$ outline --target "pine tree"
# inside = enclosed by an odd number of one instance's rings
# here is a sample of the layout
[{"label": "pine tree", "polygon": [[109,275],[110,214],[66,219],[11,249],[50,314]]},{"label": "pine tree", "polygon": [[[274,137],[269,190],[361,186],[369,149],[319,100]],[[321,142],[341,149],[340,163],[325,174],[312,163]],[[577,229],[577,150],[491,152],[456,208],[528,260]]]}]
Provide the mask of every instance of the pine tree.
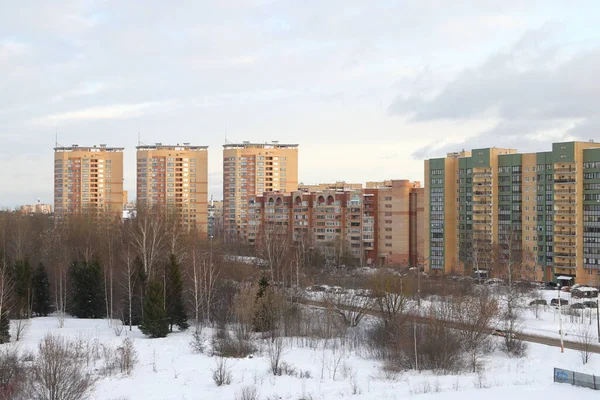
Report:
[{"label": "pine tree", "polygon": [[155,338],[166,337],[169,332],[169,320],[164,305],[163,285],[158,280],[152,280],[145,292],[143,308],[142,322],[139,326],[140,331],[146,335]]},{"label": "pine tree", "polygon": [[47,316],[51,311],[51,306],[52,304],[50,294],[50,284],[47,272],[43,264],[40,262],[33,275],[33,312],[39,316]]},{"label": "pine tree", "polygon": [[263,276],[259,281],[258,284],[259,285],[255,301],[255,312],[253,322],[253,327],[255,332],[266,332],[272,330],[275,324],[273,319],[271,307],[272,299],[270,295],[271,289],[267,278]]},{"label": "pine tree", "polygon": [[169,320],[169,328],[172,333],[173,325],[177,325],[180,330],[185,330],[189,327],[183,301],[183,283],[180,266],[174,254],[170,255],[170,261],[165,272],[166,294],[166,310]]},{"label": "pine tree", "polygon": [[79,318],[103,318],[106,314],[106,307],[104,299],[104,290],[103,271],[101,265],[96,261],[89,263],[76,261],[71,265],[70,272],[72,291],[72,314]]},{"label": "pine tree", "polygon": [[0,344],[2,344],[10,342],[10,323],[7,312],[3,312],[0,316]]},{"label": "pine tree", "polygon": [[16,297],[18,317],[21,318],[30,318],[30,308],[32,293],[32,276],[33,274],[31,266],[27,258],[24,260],[17,260],[13,268],[13,273],[15,285],[14,292]]}]

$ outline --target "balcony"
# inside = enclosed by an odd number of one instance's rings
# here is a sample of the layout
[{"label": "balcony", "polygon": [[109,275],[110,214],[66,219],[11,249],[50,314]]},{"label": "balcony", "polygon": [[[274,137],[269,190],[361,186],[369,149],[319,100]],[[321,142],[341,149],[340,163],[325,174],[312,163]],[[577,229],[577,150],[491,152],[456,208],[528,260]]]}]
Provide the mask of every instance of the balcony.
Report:
[{"label": "balcony", "polygon": [[559,241],[555,242],[555,247],[558,248],[575,248],[577,244],[576,243],[575,241],[568,241],[564,242]]},{"label": "balcony", "polygon": [[557,258],[573,259],[576,258],[576,254],[571,252],[566,253],[564,252],[556,252],[555,250],[554,255]]},{"label": "balcony", "polygon": [[477,191],[473,191],[473,196],[492,196],[492,193],[490,189],[490,191],[486,191],[476,190]]},{"label": "balcony", "polygon": [[473,201],[473,205],[476,206],[491,206],[492,204],[492,199],[485,199],[481,200]]},{"label": "balcony", "polygon": [[576,226],[576,221],[574,220],[555,220],[554,223],[557,226]]},{"label": "balcony", "polygon": [[472,213],[474,215],[491,215],[492,213],[492,211],[490,210],[473,210]]},{"label": "balcony", "polygon": [[576,195],[576,190],[572,189],[555,189],[554,192],[555,195],[559,194],[566,195]]},{"label": "balcony", "polygon": [[576,215],[577,211],[573,209],[566,209],[564,210],[555,210],[555,214],[558,215]]},{"label": "balcony", "polygon": [[474,181],[473,186],[484,186],[489,187],[487,186],[492,186],[492,181],[490,180],[483,180],[485,181],[481,181],[475,182]]},{"label": "balcony", "polygon": [[568,167],[564,168],[555,168],[554,171],[555,174],[573,174],[577,172],[576,168],[572,167]]},{"label": "balcony", "polygon": [[564,230],[555,230],[553,234],[557,237],[573,237],[577,236],[577,233],[573,231],[573,230],[563,226],[563,227],[560,228],[567,228]]},{"label": "balcony", "polygon": [[555,202],[553,203],[559,204],[572,205],[576,205],[576,201],[575,201],[571,199],[558,199],[553,201]]},{"label": "balcony", "polygon": [[491,177],[492,175],[492,173],[490,172],[475,172],[471,175],[475,178],[476,177]]},{"label": "balcony", "polygon": [[492,220],[490,219],[481,219],[479,220],[472,220],[472,223],[475,225],[490,224],[490,225],[492,224]]},{"label": "balcony", "polygon": [[576,180],[574,179],[555,179],[554,182],[556,184],[572,184],[576,183]]},{"label": "balcony", "polygon": [[555,259],[554,264],[555,268],[576,268],[576,266],[575,262],[569,261],[556,261]]}]

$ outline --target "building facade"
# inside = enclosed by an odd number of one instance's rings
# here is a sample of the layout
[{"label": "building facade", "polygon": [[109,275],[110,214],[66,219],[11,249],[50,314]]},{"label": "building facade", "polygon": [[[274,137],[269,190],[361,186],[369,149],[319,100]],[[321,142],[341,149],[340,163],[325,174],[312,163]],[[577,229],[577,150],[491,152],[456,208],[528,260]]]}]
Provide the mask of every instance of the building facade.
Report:
[{"label": "building facade", "polygon": [[282,233],[286,233],[294,242],[318,249],[329,259],[339,259],[346,256],[359,261],[361,265],[414,265],[422,259],[423,251],[423,212],[424,192],[419,183],[402,180],[387,181],[385,186],[372,185],[369,189],[358,188],[343,190],[328,189],[311,192],[300,190],[289,193],[277,192],[267,192],[249,199],[247,239],[249,243],[259,244],[266,232],[275,229]]},{"label": "building facade", "polygon": [[224,235],[226,240],[231,241],[239,240],[248,241],[248,222],[249,200],[265,192],[279,191],[284,192],[296,191],[298,187],[298,144],[281,144],[277,142],[265,143],[258,143],[244,142],[240,144],[225,144],[223,152],[223,181]]},{"label": "building facade", "polygon": [[52,205],[50,204],[45,204],[38,202],[38,203],[31,205],[24,205],[20,206],[19,210],[22,214],[26,215],[37,214],[52,214]]},{"label": "building facade", "polygon": [[223,233],[223,201],[211,200],[209,201],[207,214],[208,216],[208,236],[211,238],[222,237]]},{"label": "building facade", "polygon": [[59,218],[66,215],[86,212],[114,214],[120,218],[122,214],[123,204],[123,148],[113,148],[102,145],[90,147],[81,147],[75,144],[70,147],[54,147],[54,205],[55,215]]},{"label": "building facade", "polygon": [[188,143],[173,145],[165,145],[158,143],[152,146],[146,145],[137,146],[137,206],[149,209],[157,209],[175,213],[185,228],[196,229],[202,234],[206,234],[208,229],[207,213],[208,161],[208,146],[193,146]]},{"label": "building facade", "polygon": [[512,149],[489,148],[449,154],[444,158],[425,160],[425,177],[427,184],[425,195],[425,253],[428,259],[428,269],[433,273],[451,273],[505,276],[510,264],[514,279],[541,281],[558,280],[565,284],[577,283],[598,286],[600,270],[600,144],[592,142],[566,142],[552,144],[552,152],[520,153]]}]

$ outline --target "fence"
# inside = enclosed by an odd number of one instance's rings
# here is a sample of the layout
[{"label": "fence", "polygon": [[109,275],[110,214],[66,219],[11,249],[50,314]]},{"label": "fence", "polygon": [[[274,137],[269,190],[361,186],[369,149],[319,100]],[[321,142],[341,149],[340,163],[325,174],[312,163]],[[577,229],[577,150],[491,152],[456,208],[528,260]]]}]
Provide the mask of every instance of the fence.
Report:
[{"label": "fence", "polygon": [[558,368],[554,368],[554,382],[565,383],[571,384],[577,386],[584,387],[596,390],[600,390],[600,377],[596,377],[596,376]]}]

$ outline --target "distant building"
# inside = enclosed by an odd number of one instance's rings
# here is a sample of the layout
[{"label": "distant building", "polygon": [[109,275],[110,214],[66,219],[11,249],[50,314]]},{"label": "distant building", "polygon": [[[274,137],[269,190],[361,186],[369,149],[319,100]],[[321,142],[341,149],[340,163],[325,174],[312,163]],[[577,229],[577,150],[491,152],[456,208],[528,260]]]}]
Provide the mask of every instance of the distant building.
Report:
[{"label": "distant building", "polygon": [[289,234],[295,243],[304,242],[306,246],[317,248],[329,257],[335,257],[341,253],[347,254],[364,265],[415,265],[422,262],[424,252],[423,219],[424,189],[420,187],[420,183],[406,180],[393,180],[370,185],[367,189],[359,188],[343,190],[328,189],[311,192],[297,190],[290,193],[276,192],[267,192],[249,199],[248,243],[257,244],[265,237],[265,232],[272,230]]},{"label": "distant building", "polygon": [[51,214],[52,212],[52,205],[50,204],[43,204],[39,202],[37,204],[31,205],[22,205],[19,210],[22,214],[26,215],[35,214]]},{"label": "distant building", "polygon": [[65,215],[84,212],[109,213],[121,217],[123,205],[123,148],[114,148],[103,145],[88,147],[81,147],[76,144],[69,147],[56,147],[54,155],[54,214],[59,218]]},{"label": "distant building", "polygon": [[183,226],[189,228],[196,228],[200,232],[206,235],[208,229],[207,214],[208,153],[207,146],[193,146],[188,143],[172,145],[165,145],[158,143],[154,145],[137,146],[137,206],[147,208],[158,208],[170,212],[174,212],[180,217]]},{"label": "distant building", "polygon": [[208,205],[208,234],[209,238],[221,237],[223,233],[223,201],[217,201],[211,199]]},{"label": "distant building", "polygon": [[223,187],[224,217],[224,231],[225,239],[231,241],[239,240],[248,241],[248,200],[266,192],[276,191],[287,192],[296,191],[298,187],[298,144],[281,144],[275,141],[270,143],[253,143],[247,141],[237,144],[225,144],[223,152]]}]

